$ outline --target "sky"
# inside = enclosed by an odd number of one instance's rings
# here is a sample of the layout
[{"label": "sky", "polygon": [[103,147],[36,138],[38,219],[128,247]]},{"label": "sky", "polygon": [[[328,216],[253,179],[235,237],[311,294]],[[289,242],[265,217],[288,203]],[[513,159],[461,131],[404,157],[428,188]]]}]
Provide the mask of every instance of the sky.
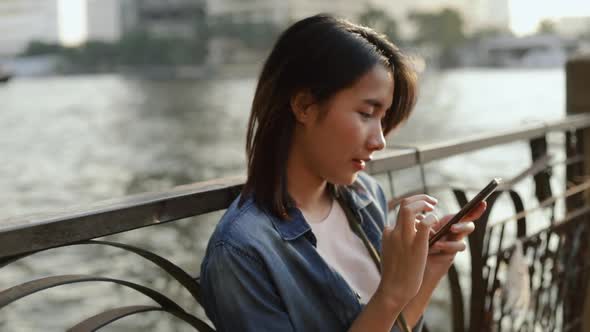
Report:
[{"label": "sky", "polygon": [[[550,19],[555,20],[562,17],[581,16],[590,16],[590,0],[509,0],[510,23],[512,31],[518,35],[525,35],[535,32],[538,25],[543,19]],[[86,0],[58,0],[59,24],[60,40],[67,45],[75,45],[83,42],[86,38]]]},{"label": "sky", "polygon": [[590,16],[590,0],[509,0],[510,23],[512,31],[518,35],[523,35],[535,32],[538,25],[543,19],[548,19],[555,20],[564,17],[571,17]]}]

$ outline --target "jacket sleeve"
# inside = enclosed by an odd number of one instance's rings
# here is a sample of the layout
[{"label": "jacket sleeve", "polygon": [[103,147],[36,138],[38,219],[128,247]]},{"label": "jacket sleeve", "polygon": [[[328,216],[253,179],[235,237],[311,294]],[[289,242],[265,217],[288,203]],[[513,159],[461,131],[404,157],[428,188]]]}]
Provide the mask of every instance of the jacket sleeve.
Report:
[{"label": "jacket sleeve", "polygon": [[293,331],[293,326],[278,294],[261,261],[237,247],[227,243],[220,243],[215,246],[201,268],[201,302],[208,316],[219,332],[230,331]]}]

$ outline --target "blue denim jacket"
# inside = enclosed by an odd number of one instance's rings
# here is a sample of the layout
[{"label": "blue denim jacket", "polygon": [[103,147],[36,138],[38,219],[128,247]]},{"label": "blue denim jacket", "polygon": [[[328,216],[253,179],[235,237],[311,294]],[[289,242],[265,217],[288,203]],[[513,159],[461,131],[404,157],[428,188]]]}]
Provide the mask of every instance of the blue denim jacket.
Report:
[{"label": "blue denim jacket", "polygon": [[[300,211],[295,208],[288,211],[293,220],[284,221],[258,208],[251,197],[238,207],[239,196],[229,207],[211,236],[201,268],[202,303],[207,315],[219,331],[346,331],[363,309],[358,296],[338,272],[331,268],[316,251],[316,239]],[[387,203],[384,193],[376,181],[367,174],[360,173],[355,185],[347,187],[346,198],[357,215],[368,238],[377,250],[381,253],[381,236],[387,214]],[[419,332],[422,328],[422,318],[414,330]],[[391,331],[398,331],[396,325]]]}]

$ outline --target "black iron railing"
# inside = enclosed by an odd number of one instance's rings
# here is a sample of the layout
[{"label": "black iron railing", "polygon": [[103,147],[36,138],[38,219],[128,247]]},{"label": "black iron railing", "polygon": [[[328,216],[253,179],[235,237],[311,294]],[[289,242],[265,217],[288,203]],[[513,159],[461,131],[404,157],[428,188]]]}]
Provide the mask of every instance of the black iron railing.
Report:
[{"label": "black iron railing", "polygon": [[[465,287],[461,285],[459,273],[454,267],[449,273],[454,331],[561,330],[579,329],[588,281],[589,244],[588,213],[590,209],[584,197],[590,185],[586,180],[582,165],[590,156],[584,155],[578,136],[590,125],[590,116],[576,115],[552,122],[533,124],[510,130],[463,139],[413,147],[390,149],[381,153],[368,167],[369,173],[388,176],[384,187],[393,186],[393,172],[417,166],[421,168],[423,182],[421,188],[398,195],[390,194],[390,208],[394,209],[400,198],[414,192],[440,190],[441,186],[426,183],[425,167],[428,163],[464,153],[515,142],[529,142],[532,164],[522,167],[523,171],[507,181],[499,191],[488,199],[489,207],[469,241],[471,257],[471,282],[468,308],[464,305]],[[228,178],[176,187],[168,191],[131,196],[48,215],[14,218],[0,222],[0,269],[30,256],[59,247],[87,245],[107,246],[135,254],[164,271],[174,279],[198,302],[199,298],[198,276],[190,274],[171,261],[149,250],[126,244],[96,239],[105,236],[134,230],[225,209],[239,193],[244,178]],[[212,331],[211,326],[189,309],[184,308],[164,293],[138,283],[116,278],[80,274],[43,277],[15,285],[8,285],[0,293],[0,314],[6,306],[35,293],[51,288],[68,284],[94,282],[114,283],[141,293],[153,301],[155,305],[132,305],[109,309],[88,318],[71,327],[72,332],[94,330],[125,317],[150,311],[162,311],[172,315],[200,331]],[[565,160],[556,162],[549,153],[546,136],[553,132],[565,132]],[[500,221],[488,221],[498,199],[503,196],[509,198],[514,207],[514,216]],[[564,184],[560,194],[554,194],[551,185],[552,169],[557,165],[568,165],[568,185]],[[534,181],[536,201],[525,203],[514,185],[531,177]],[[527,228],[531,221],[532,210],[543,210],[550,214],[549,223],[539,231],[530,232]],[[465,186],[443,187],[452,191],[459,205],[466,204],[468,193],[475,192]],[[557,219],[556,202],[565,199],[569,201],[567,212]],[[509,279],[509,272],[523,267],[522,279]],[[510,296],[510,283],[527,292]],[[516,264],[511,260],[518,247],[522,257]],[[507,234],[506,227],[512,223],[516,228],[515,234]],[[469,320],[464,319],[469,312]]]}]

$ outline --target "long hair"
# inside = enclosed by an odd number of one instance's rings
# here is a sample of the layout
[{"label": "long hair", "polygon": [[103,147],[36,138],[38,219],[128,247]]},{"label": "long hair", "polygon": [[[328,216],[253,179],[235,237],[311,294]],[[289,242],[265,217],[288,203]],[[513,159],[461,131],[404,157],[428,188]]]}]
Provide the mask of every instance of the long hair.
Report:
[{"label": "long hair", "polygon": [[262,68],[252,105],[248,126],[246,142],[247,168],[247,180],[243,189],[240,206],[248,195],[253,195],[255,203],[260,207],[283,219],[289,219],[287,211],[293,204],[286,187],[286,164],[295,124],[295,118],[290,105],[292,95],[303,89],[309,91],[316,102],[320,103],[327,100],[339,91],[354,84],[358,79],[380,62],[392,71],[394,82],[394,92],[392,106],[387,110],[382,122],[384,136],[409,117],[416,101],[417,91],[417,77],[408,60],[395,45],[384,36],[369,28],[361,26],[324,14],[320,14],[296,22],[282,33]]}]

